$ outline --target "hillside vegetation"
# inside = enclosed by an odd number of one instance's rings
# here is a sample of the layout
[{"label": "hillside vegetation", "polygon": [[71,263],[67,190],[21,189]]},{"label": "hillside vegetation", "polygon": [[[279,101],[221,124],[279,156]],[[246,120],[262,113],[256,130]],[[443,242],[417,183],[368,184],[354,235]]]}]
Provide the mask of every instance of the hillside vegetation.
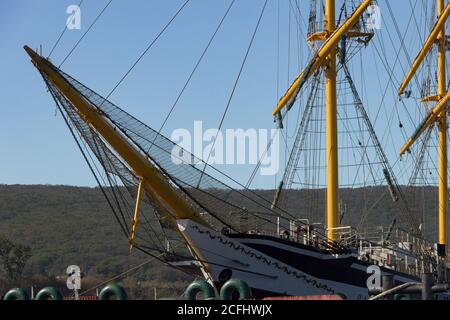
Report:
[{"label": "hillside vegetation", "polygon": [[[70,265],[79,265],[86,276],[82,290],[115,276],[152,258],[137,251],[129,252],[127,241],[113,217],[99,188],[88,188],[61,186],[24,186],[20,185],[8,186],[2,185],[0,189],[0,239],[6,239],[18,246],[27,247],[30,256],[20,277],[25,286],[35,284],[38,288],[40,283],[44,285],[53,284],[65,288],[65,269]],[[168,295],[181,294],[183,290],[193,278],[182,273],[168,268],[157,261],[144,266],[122,282],[132,291],[145,290],[145,298],[153,298],[155,287],[158,293]],[[16,286],[20,281],[9,278],[4,266],[0,265],[0,280],[3,279],[3,286]],[[0,295],[4,293],[0,282]],[[141,288],[137,288],[138,283]]]},{"label": "hillside vegetation", "polygon": [[[64,288],[65,278],[65,269],[70,265],[79,265],[86,275],[83,285],[84,289],[117,275],[149,259],[149,257],[136,251],[129,252],[127,242],[123,235],[99,189],[93,188],[62,186],[24,185],[0,185],[0,255],[4,256],[0,264],[0,295],[7,286],[25,285],[23,286],[57,284]],[[192,277],[153,261],[123,280],[123,284],[128,287],[134,297],[153,298],[155,287],[159,295],[179,295],[192,279]],[[393,202],[375,200],[385,191],[376,189],[366,188],[350,192],[343,190],[342,195],[349,209],[342,221],[346,224],[357,224],[368,203],[377,203],[372,210],[377,213],[366,218],[366,225],[375,224],[389,225],[393,215]],[[424,234],[432,239],[436,235],[436,189],[431,187],[426,188],[409,188],[406,192],[416,215],[425,218]],[[284,200],[290,209],[297,212],[307,212],[311,206],[311,200],[305,191],[290,191]],[[309,213],[308,218],[318,221],[323,221],[323,214],[317,214],[313,217]],[[259,191],[264,196],[271,197],[274,191]],[[315,206],[318,212],[324,212],[319,203]],[[315,198],[322,198],[324,194],[318,194]]]}]

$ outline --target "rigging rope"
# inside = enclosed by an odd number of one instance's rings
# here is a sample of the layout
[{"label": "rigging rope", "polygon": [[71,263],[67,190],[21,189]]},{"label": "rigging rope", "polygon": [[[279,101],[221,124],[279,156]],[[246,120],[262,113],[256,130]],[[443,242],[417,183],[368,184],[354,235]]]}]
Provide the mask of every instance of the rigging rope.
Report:
[{"label": "rigging rope", "polygon": [[[67,26],[69,25],[70,21],[69,19],[60,34],[60,35],[56,41],[49,54],[47,57],[47,59],[50,59],[51,56],[54,51],[67,30]],[[84,1],[84,0],[81,0],[78,5],[79,9]]]},{"label": "rigging rope", "polygon": [[219,124],[217,132],[214,139],[210,150],[204,166],[199,180],[198,185],[200,185],[204,173],[207,167],[208,163],[217,141],[217,138],[222,127],[227,113],[231,104],[233,98],[243,70],[245,65],[251,49],[258,30],[263,16],[268,2],[268,0],[265,1],[260,14],[256,25],[249,44],[245,55],[239,71],[232,90],[225,109]]},{"label": "rigging rope", "polygon": [[65,116],[61,108],[58,98],[56,96],[56,92],[52,88],[42,73],[43,78],[47,85],[54,100],[59,111],[64,119],[65,123],[69,130],[79,149],[89,168],[107,201],[115,217],[126,237],[128,237],[128,232],[122,224],[118,216],[114,207],[107,196],[106,193],[101,184],[96,173],[93,168],[86,155],[72,128],[69,123],[68,119]]},{"label": "rigging rope", "polygon": [[187,274],[192,275],[185,270],[174,266],[169,263],[160,257],[164,256],[167,252],[163,252],[158,255],[155,255],[143,249],[138,246],[136,249],[150,256],[151,256],[151,258],[119,274],[92,287],[80,293],[80,295],[83,295],[104,285],[128,275],[156,260],[168,266],[179,270]]},{"label": "rigging rope", "polygon": [[142,59],[158,40],[167,29],[183,10],[187,5],[190,1],[191,0],[186,0],[183,4],[178,10],[172,17],[169,21],[162,29],[147,47],[141,54],[128,70],[119,81],[113,88],[105,98],[104,101],[100,104],[100,108],[102,106],[105,101],[109,98],[122,83],[128,76],[131,72]]},{"label": "rigging rope", "polygon": [[164,120],[161,126],[158,131],[160,134],[169,119],[175,108],[189,84],[196,71],[201,63],[217,34],[235,2],[235,0],[232,0],[231,4],[230,4],[222,18],[219,24],[215,30],[208,43],[194,67],[189,76],[183,87],[169,111]]},{"label": "rigging rope", "polygon": [[89,32],[106,10],[109,6],[111,4],[112,0],[109,0],[109,1],[103,8],[85,32],[73,47],[66,56],[63,60],[59,65],[59,69],[65,62],[72,54],[84,38]]}]

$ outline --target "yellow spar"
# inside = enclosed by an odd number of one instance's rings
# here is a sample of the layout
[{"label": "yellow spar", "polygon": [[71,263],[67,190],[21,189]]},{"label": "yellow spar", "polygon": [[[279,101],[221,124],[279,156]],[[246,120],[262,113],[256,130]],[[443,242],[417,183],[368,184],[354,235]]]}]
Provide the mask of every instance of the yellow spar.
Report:
[{"label": "yellow spar", "polygon": [[184,199],[174,188],[172,188],[169,182],[155,166],[149,160],[149,159],[130,143],[123,134],[114,128],[112,124],[73,87],[62,75],[58,73],[53,65],[48,61],[40,56],[26,45],[25,50],[31,58],[33,63],[40,72],[43,73],[50,82],[63,93],[66,98],[76,109],[85,122],[94,128],[108,143],[117,153],[121,157],[126,160],[129,166],[142,181],[142,187],[154,202],[154,204],[164,212],[172,215],[174,219],[191,219],[204,225],[208,225],[200,216],[198,212],[188,203]]},{"label": "yellow spar", "polygon": [[438,37],[439,37],[443,27],[445,24],[450,13],[450,3],[448,3],[444,11],[440,16],[433,28],[432,31],[425,42],[422,49],[420,50],[407,74],[398,91],[398,95],[402,95],[406,88],[409,83],[433,45],[436,41]]},{"label": "yellow spar", "polygon": [[[298,95],[299,84],[307,80],[310,76],[314,74],[317,69],[325,64],[326,60],[330,54],[336,47],[341,37],[352,27],[353,27],[358,20],[371,3],[373,0],[365,0],[358,6],[352,14],[340,27],[335,30],[334,25],[332,30],[327,29],[329,36],[327,40],[322,45],[313,59],[294,81],[285,94],[280,100],[272,113],[274,116],[278,114],[284,106],[286,106],[297,93]],[[334,0],[333,2],[333,8],[334,6]]]},{"label": "yellow spar", "polygon": [[442,112],[447,105],[450,98],[450,92],[448,92],[429,113],[419,126],[414,134],[411,136],[400,150],[400,155],[404,155],[417,140],[423,132],[437,121],[438,117]]},{"label": "yellow spar", "polygon": [[138,188],[136,199],[135,210],[134,215],[131,222],[131,230],[129,238],[129,244],[130,250],[133,248],[136,235],[136,232],[139,220],[140,206],[142,190],[142,186],[143,182],[142,179],[139,183]]}]

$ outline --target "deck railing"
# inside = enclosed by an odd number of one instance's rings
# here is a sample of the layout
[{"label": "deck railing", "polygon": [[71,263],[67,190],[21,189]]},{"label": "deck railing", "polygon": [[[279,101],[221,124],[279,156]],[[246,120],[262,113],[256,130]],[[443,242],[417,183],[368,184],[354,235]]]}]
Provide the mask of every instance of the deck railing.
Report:
[{"label": "deck railing", "polygon": [[[395,228],[390,232],[388,228],[380,228],[376,230],[361,232],[350,226],[343,226],[345,227],[334,228],[333,232],[340,246],[353,249],[360,259],[365,260],[373,264],[382,266],[413,275],[418,276],[424,272],[429,272],[435,270],[434,257],[436,253],[432,244],[421,238],[413,235],[406,231],[399,228]],[[322,250],[327,249],[327,244],[323,240],[323,235],[327,233],[327,230],[321,223],[311,224],[307,219],[290,221],[288,230],[282,228],[279,232],[278,236],[288,240],[306,245],[314,246]],[[387,236],[390,233],[389,240]]]}]

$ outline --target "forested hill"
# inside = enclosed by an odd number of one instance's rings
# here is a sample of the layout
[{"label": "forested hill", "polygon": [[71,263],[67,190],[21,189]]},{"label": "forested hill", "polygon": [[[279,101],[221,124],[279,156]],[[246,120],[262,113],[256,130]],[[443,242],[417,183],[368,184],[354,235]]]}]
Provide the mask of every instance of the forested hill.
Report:
[{"label": "forested hill", "polygon": [[[42,285],[49,285],[58,278],[62,278],[60,286],[65,287],[65,270],[70,265],[79,265],[87,276],[85,288],[115,276],[149,259],[149,257],[135,250],[130,254],[127,242],[99,188],[32,185],[0,185],[0,246],[5,245],[5,241],[29,248],[29,256],[20,279],[31,278],[23,286],[41,281]],[[138,282],[142,287],[148,286],[145,298],[153,298],[154,288],[158,288],[160,293],[169,295],[178,294],[193,278],[157,263],[151,263],[131,275],[123,284],[132,291]],[[9,278],[0,255],[0,296],[2,292],[2,284]],[[17,285],[15,280],[10,285]]]},{"label": "forested hill", "polygon": [[[12,243],[29,248],[27,261],[22,276],[50,279],[64,274],[65,268],[72,264],[80,265],[87,275],[94,278],[103,279],[116,275],[149,258],[134,252],[130,255],[126,241],[107,204],[99,188],[61,186],[25,185],[0,185],[0,242],[10,241]],[[391,201],[376,201],[385,191],[384,189],[365,188],[351,191],[343,190],[342,194],[345,199],[345,207],[354,209],[348,209],[343,221],[347,224],[357,224],[366,205],[372,203],[377,203],[373,209],[377,212],[367,217],[366,222],[370,224],[373,219],[377,219],[377,223],[388,224],[393,214],[393,206]],[[431,186],[425,188],[408,188],[405,193],[411,202],[417,216],[425,215],[425,234],[432,237],[436,234],[436,208],[437,190]],[[150,281],[153,286],[166,286],[170,283],[180,288],[189,282],[192,278],[164,267],[159,264],[151,264],[132,276],[133,281]],[[290,208],[300,213],[307,212],[311,206],[310,194],[304,191],[291,191],[285,200]],[[5,277],[7,273],[0,261],[0,278]],[[272,197],[273,191],[257,191],[267,197]],[[323,213],[313,217],[308,217],[320,221],[323,217]],[[319,212],[324,212],[319,203],[315,208]],[[316,199],[323,198],[325,194],[315,194]]]}]

